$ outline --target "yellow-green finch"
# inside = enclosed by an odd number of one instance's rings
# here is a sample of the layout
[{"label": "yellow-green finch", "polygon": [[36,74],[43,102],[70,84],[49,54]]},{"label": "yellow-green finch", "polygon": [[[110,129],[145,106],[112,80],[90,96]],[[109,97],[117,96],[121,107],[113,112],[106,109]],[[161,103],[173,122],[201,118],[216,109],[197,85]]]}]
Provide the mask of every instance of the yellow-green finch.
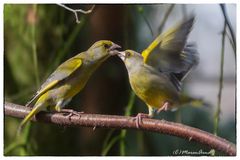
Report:
[{"label": "yellow-green finch", "polygon": [[132,50],[127,50],[119,53],[118,55],[124,62],[128,72],[130,84],[133,90],[136,94],[141,99],[146,103],[148,107],[149,113],[148,115],[141,113],[137,114],[137,127],[139,127],[139,124],[142,117],[153,117],[154,109],[158,109],[158,113],[162,110],[166,110],[177,107],[179,105],[186,102],[190,102],[192,99],[186,96],[181,95],[179,92],[181,88],[181,82],[186,76],[189,72],[198,62],[198,54],[193,44],[186,44],[186,42],[188,35],[191,30],[194,20],[193,16],[184,22],[168,30],[164,33],[159,36],[151,43],[149,47],[140,54]]},{"label": "yellow-green finch", "polygon": [[120,46],[110,41],[106,40],[102,40],[95,43],[86,51],[80,53],[61,64],[47,79],[41,86],[40,88],[31,100],[25,105],[33,107],[32,111],[24,118],[19,127],[19,131],[37,112],[44,110],[57,111],[57,112],[64,111],[72,113],[72,110],[62,109],[66,104],[72,100],[70,99],[83,89],[92,74],[99,66],[103,62],[112,55],[116,54]]}]

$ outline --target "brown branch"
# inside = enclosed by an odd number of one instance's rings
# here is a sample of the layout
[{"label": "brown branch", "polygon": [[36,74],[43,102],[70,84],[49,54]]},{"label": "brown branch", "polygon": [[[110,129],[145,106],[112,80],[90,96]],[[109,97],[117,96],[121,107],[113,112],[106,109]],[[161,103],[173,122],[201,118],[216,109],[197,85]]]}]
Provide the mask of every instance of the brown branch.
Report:
[{"label": "brown branch", "polygon": [[[170,122],[163,120],[159,120],[153,119],[143,118],[139,129],[136,126],[134,117],[119,116],[111,115],[86,114],[81,114],[81,117],[74,115],[70,118],[69,118],[61,113],[51,113],[41,112],[32,120],[35,121],[46,122],[66,126],[77,126],[92,127],[95,129],[96,127],[103,128],[131,129],[135,129],[142,130],[166,134],[179,137],[184,138],[190,141],[195,141],[199,143],[203,144],[209,147],[225,153],[232,156],[236,154],[236,146],[224,139],[213,135],[209,133],[196,128],[190,127],[182,124]],[[31,109],[27,107],[7,102],[6,101],[4,109],[5,111],[5,115],[19,118],[23,118],[28,114]]]}]

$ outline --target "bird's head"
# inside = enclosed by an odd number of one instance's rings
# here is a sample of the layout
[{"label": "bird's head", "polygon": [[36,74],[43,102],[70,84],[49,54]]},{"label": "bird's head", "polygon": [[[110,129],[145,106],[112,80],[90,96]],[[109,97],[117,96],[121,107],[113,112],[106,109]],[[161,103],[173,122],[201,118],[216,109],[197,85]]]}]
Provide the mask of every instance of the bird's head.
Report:
[{"label": "bird's head", "polygon": [[139,65],[143,64],[143,58],[141,54],[132,50],[124,50],[126,51],[118,52],[118,56],[123,60],[125,64],[128,69],[133,68],[135,68],[133,67]]},{"label": "bird's head", "polygon": [[89,48],[88,53],[93,59],[101,59],[102,57],[114,55],[118,54],[118,52],[120,51],[116,50],[121,48],[120,46],[116,44],[111,41],[107,40],[101,40],[96,42]]}]

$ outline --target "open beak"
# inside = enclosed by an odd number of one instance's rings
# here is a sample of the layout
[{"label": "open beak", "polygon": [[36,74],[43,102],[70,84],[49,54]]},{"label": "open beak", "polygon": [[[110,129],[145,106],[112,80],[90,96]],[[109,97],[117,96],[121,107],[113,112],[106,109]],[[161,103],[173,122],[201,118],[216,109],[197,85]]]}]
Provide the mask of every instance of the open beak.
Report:
[{"label": "open beak", "polygon": [[120,52],[116,49],[120,49],[122,47],[114,43],[109,49],[109,54],[112,55],[116,55]]},{"label": "open beak", "polygon": [[118,52],[117,56],[118,55],[124,62],[125,60],[125,52],[123,50],[122,52]]}]

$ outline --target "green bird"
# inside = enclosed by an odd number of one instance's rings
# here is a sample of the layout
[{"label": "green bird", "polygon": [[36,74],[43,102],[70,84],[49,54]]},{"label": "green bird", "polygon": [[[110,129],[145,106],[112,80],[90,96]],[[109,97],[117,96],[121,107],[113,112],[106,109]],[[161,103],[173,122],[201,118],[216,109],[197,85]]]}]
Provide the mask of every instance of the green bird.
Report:
[{"label": "green bird", "polygon": [[128,72],[131,87],[138,97],[144,101],[148,107],[149,114],[138,113],[137,117],[136,124],[138,128],[142,117],[153,117],[154,112],[157,108],[158,113],[163,110],[167,110],[176,108],[180,105],[187,103],[191,103],[196,105],[199,104],[200,100],[193,100],[193,98],[180,94],[181,88],[181,83],[193,67],[198,64],[198,53],[193,44],[187,44],[186,42],[188,35],[191,30],[194,21],[194,17],[192,17],[187,20],[168,30],[164,33],[160,35],[151,43],[147,49],[142,52],[142,54],[136,52],[132,50],[127,50],[119,53],[118,55],[124,62]]},{"label": "green bird", "polygon": [[86,51],[80,53],[61,64],[47,79],[41,86],[40,88],[34,96],[26,105],[28,107],[33,107],[30,113],[24,118],[19,127],[19,132],[23,126],[36,114],[40,111],[47,110],[61,112],[61,111],[65,112],[69,112],[72,114],[76,114],[72,110],[64,109],[63,108],[66,104],[70,102],[73,96],[74,96],[83,89],[87,82],[90,77],[97,68],[108,58],[112,55],[114,55],[117,53],[117,49],[121,48],[120,46],[110,41],[106,40],[102,40],[95,43]]}]

